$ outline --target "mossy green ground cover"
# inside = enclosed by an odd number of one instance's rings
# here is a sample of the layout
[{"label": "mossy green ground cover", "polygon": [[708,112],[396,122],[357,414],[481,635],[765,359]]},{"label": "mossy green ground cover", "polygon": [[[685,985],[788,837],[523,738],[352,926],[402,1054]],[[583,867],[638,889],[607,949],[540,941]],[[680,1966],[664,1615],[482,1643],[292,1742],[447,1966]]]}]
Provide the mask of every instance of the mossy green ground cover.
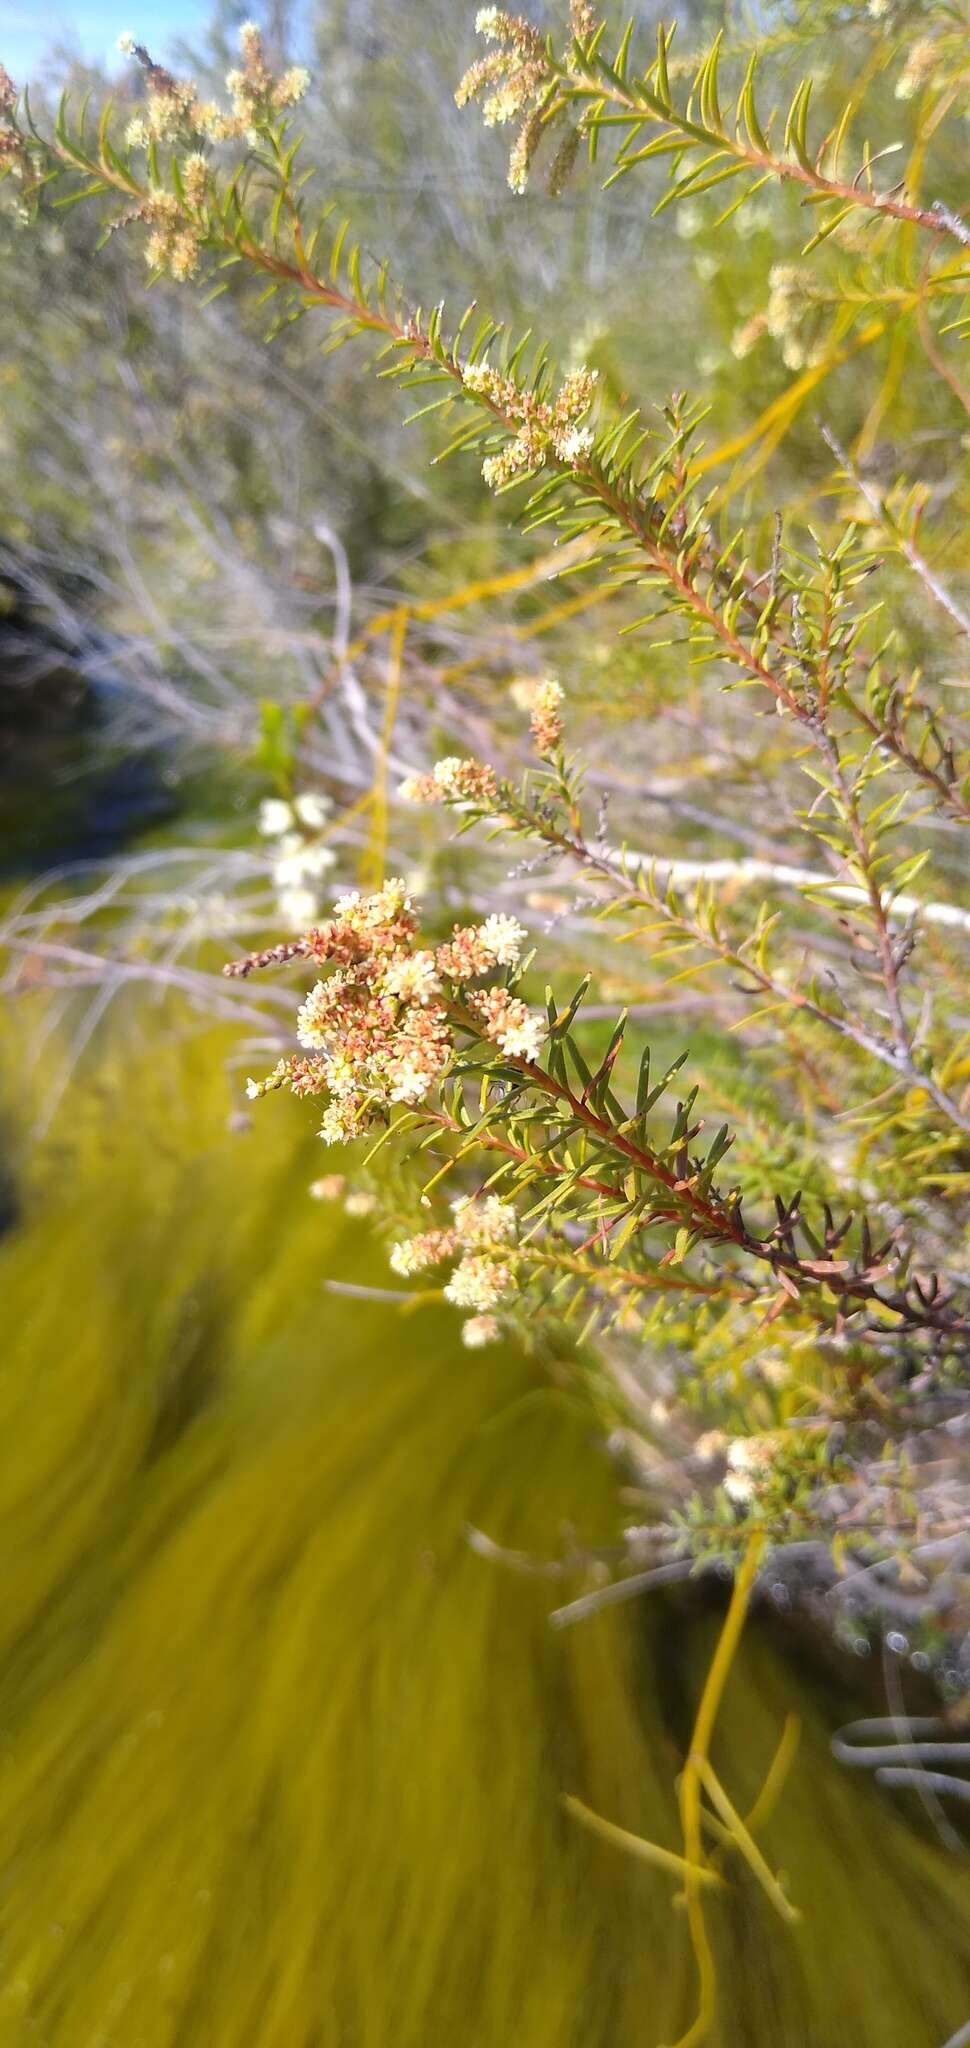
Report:
[{"label": "mossy green ground cover", "polygon": [[[306,1199],[321,1157],[298,1105],[283,1105],[252,1134],[227,1127],[233,1100],[218,1032],[178,1050],[155,1011],[138,1054],[121,1038],[72,1093],[33,1160],[15,1136],[26,1105],[9,1105],[22,1209],[0,1252],[5,1337],[0,1384],[0,1521],[4,1567],[0,1669],[0,2044],[80,2048],[614,2048],[651,2048],[686,2025],[694,1992],[685,1930],[668,1881],[587,1834],[562,1812],[566,1791],[651,1839],[678,1847],[674,1779],[719,1622],[693,1600],[643,1603],[556,1634],[547,1623],[562,1583],[514,1574],[472,1553],[462,1531],[473,1522],[503,1544],[554,1554],[565,1520],[589,1543],[610,1543],[618,1525],[616,1480],[581,1401],[510,1351],[462,1352],[454,1313],[431,1306],[414,1314],[325,1292],[324,1276],[385,1282],[368,1229]],[[829,1760],[828,1736],[853,1699],[797,1673],[780,1643],[755,1622],[732,1677],[716,1740],[717,1770],[742,1807],[754,1797],[789,1708],[803,1715],[802,1749],[764,1844],[805,1915],[789,1932],[745,1878],[709,1913],[720,1965],[719,2048],[935,2048],[970,2014],[970,1875],[886,1797]]]}]

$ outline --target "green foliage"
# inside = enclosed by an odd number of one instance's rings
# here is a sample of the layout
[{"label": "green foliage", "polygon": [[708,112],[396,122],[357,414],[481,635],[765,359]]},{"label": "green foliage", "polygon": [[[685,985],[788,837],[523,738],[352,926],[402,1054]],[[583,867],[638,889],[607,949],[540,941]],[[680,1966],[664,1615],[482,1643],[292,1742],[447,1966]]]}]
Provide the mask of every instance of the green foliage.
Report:
[{"label": "green foliage", "polygon": [[[720,1855],[740,1856],[783,1919],[794,1912],[710,1760],[710,1738],[762,1556],[799,1545],[836,1599],[862,1581],[854,1625],[943,1605],[964,1642],[970,1602],[964,1558],[970,1483],[959,1451],[970,1349],[970,1029],[965,1012],[970,751],[959,712],[969,621],[957,540],[967,512],[966,393],[959,358],[970,269],[965,184],[966,24],[947,7],[877,12],[821,7],[773,17],[761,61],[730,22],[683,61],[665,25],[650,61],[573,0],[567,39],[492,8],[478,22],[489,47],[457,88],[494,125],[515,122],[508,182],[521,198],[540,159],[554,195],[578,190],[580,142],[638,224],[637,191],[692,244],[701,403],[626,371],[623,325],[642,318],[643,256],[631,296],[608,258],[595,322],[580,336],[514,301],[501,322],[473,302],[456,318],[394,239],[394,260],[372,259],[369,230],[314,197],[292,111],[307,81],[269,62],[251,26],[225,104],[210,103],[135,45],[148,95],[123,132],[111,105],[62,107],[51,129],[3,87],[2,151],[19,206],[41,223],[95,206],[108,262],[134,234],[155,281],[199,282],[210,320],[257,314],[279,350],[323,313],[327,353],[354,339],[372,344],[379,385],[399,387],[448,504],[443,458],[469,456],[535,549],[559,565],[556,644],[567,688],[516,658],[548,626],[538,604],[504,641],[461,650],[433,636],[449,610],[508,595],[514,575],[481,576],[467,588],[403,594],[357,635],[335,632],[331,669],[295,703],[261,685],[257,764],[287,799],[307,777],[316,711],[336,699],[367,747],[369,788],[330,774],[366,893],[341,896],[331,916],[233,962],[224,1001],[258,1025],[254,971],[314,969],[291,1042],[252,1097],[284,1087],[322,1101],[321,1137],[367,1143],[366,1208],[376,1206],[399,1278],[428,1274],[401,1305],[440,1295],[463,1310],[470,1347],[515,1330],[557,1370],[570,1343],[603,1424],[623,1448],[642,1522],[626,1535],[622,1567],[731,1562],[736,1589],[690,1737],[679,1797],[684,1856],[640,1843],[643,1857],[681,1872],[700,2006],[680,2048],[707,2037],[715,2016],[704,1897],[721,1885]],[[407,811],[391,813],[388,784],[404,749],[433,759],[439,738],[448,751],[400,793],[455,820],[454,847],[425,832],[427,910],[409,881],[384,879],[391,836],[411,854]],[[327,802],[304,790],[296,848],[279,861],[329,863]],[[851,94],[805,58],[840,35]],[[966,1668],[944,1634],[933,1643],[944,1686],[966,1687]],[[52,950],[44,911],[24,917],[18,942]],[[511,720],[505,691],[532,724],[529,766]],[[658,845],[643,820],[658,805],[667,828]]]},{"label": "green foliage", "polygon": [[285,706],[273,699],[264,699],[259,708],[259,737],[254,753],[254,764],[261,770],[285,798],[292,793],[300,745],[309,712],[308,705]]},{"label": "green foliage", "polygon": [[[466,1239],[449,1298],[536,1329],[561,1329],[668,1361],[673,1407],[721,1431],[721,1446],[656,1544],[738,1554],[754,1532],[779,1542],[792,1531],[869,1560],[892,1523],[895,1560],[952,1535],[953,1496],[933,1478],[938,1425],[959,1406],[970,1340],[966,1263],[970,1070],[959,986],[970,923],[958,846],[970,820],[970,758],[933,633],[910,626],[900,571],[935,605],[940,634],[964,634],[967,614],[922,530],[967,405],[954,354],[970,272],[967,227],[939,140],[966,104],[966,51],[947,11],[928,10],[922,90],[902,184],[884,187],[876,170],[896,144],[857,131],[886,113],[881,86],[829,104],[812,134],[807,82],[756,92],[755,59],[718,36],[680,84],[671,31],[661,28],[653,62],[637,72],[628,28],[608,61],[606,31],[577,3],[565,55],[527,22],[485,9],[482,28],[496,46],[458,88],[463,101],[484,90],[486,120],[520,119],[510,181],[519,192],[546,130],[559,123],[554,188],[565,182],[563,123],[597,154],[618,138],[610,185],[669,159],[670,178],[655,202],[731,251],[763,188],[812,208],[810,235],[766,276],[767,304],[736,353],[772,337],[797,377],[742,434],[711,450],[712,408],[676,394],[642,411],[611,362],[555,368],[552,346],[471,306],[453,321],[369,255],[338,207],[316,205],[291,120],[292,74],[274,79],[251,32],[227,111],[143,58],[149,106],[120,139],[112,111],[61,110],[52,134],[9,107],[7,152],[35,206],[99,201],[107,237],[142,231],[154,275],[199,280],[209,301],[251,278],[276,337],[323,311],[329,350],[358,337],[377,345],[377,370],[438,437],[438,458],[473,455],[526,534],[554,540],[583,607],[611,600],[622,639],[644,653],[611,697],[614,719],[635,713],[655,686],[646,745],[661,753],[679,720],[717,729],[737,784],[732,812],[699,810],[708,844],[641,852],[634,772],[620,846],[588,819],[582,767],[596,728],[570,711],[567,757],[554,695],[534,699],[532,729],[540,759],[521,786],[480,760],[449,757],[410,793],[458,809],[461,829],[517,841],[599,917],[590,940],[563,939],[564,989],[530,1011],[540,959],[484,950],[474,973],[453,972],[438,908],[422,932],[409,900],[399,930],[379,890],[381,946],[361,938],[364,907],[244,960],[237,972],[303,958],[337,970],[309,998],[329,1020],[266,1083],[327,1096],[326,1135],[374,1134],[409,1160],[416,1221],[473,1170],[515,1215],[496,1242]],[[833,474],[819,442],[802,497],[767,526],[762,466],[837,365],[886,335],[897,320],[880,386]],[[913,335],[938,474],[927,484],[912,470],[922,443],[908,416],[901,487],[871,481],[866,458],[900,391]],[[658,1057],[623,1015],[603,1017],[630,960],[630,1009],[690,993],[709,1007],[694,1074],[682,1043]],[[377,758],[366,872],[384,871],[387,762],[411,607],[401,605]],[[288,792],[304,728],[283,709],[264,714],[260,762]],[[748,832],[737,790],[760,807],[770,852],[725,859],[719,832]],[[896,57],[897,27],[846,26],[871,40],[871,79]],[[620,1373],[609,1396],[624,1423],[642,1429],[643,1415]],[[428,1232],[439,1258],[462,1250],[443,1207]],[[400,1042],[429,1055],[425,1086],[400,1076]],[[581,628],[561,644],[579,672],[593,652]],[[574,969],[595,945],[596,1011]],[[944,173],[927,205],[918,193],[927,158]],[[753,1051],[743,1072],[727,1036],[741,1027]],[[710,298],[737,284],[730,254]],[[753,448],[747,473],[722,472]]]}]

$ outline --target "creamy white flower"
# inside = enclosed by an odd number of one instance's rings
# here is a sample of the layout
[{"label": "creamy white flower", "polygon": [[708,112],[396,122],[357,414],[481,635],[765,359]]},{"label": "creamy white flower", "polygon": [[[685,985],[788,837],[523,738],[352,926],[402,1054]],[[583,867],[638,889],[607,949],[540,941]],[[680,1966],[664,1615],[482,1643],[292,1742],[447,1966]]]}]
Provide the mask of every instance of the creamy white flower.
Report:
[{"label": "creamy white flower", "polygon": [[320,843],[316,843],[304,848],[302,855],[303,871],[307,876],[320,877],[336,865],[337,855],[330,846]]},{"label": "creamy white flower", "polygon": [[513,916],[501,914],[491,914],[479,929],[479,937],[497,966],[515,966],[520,959],[522,946],[528,936],[526,931]]},{"label": "creamy white flower", "polygon": [[497,1340],[499,1336],[499,1326],[496,1316],[488,1314],[484,1314],[464,1320],[461,1329],[461,1342],[467,1348],[474,1349],[481,1348]]},{"label": "creamy white flower", "polygon": [[262,800],[259,810],[259,830],[262,835],[270,837],[280,837],[291,830],[294,821],[292,807],[285,800],[274,798]]},{"label": "creamy white flower", "polygon": [[494,1308],[511,1288],[512,1276],[510,1267],[480,1254],[465,1255],[455,1268],[443,1291],[446,1298],[458,1306],[486,1312]]},{"label": "creamy white flower", "polygon": [[517,1055],[534,1061],[539,1057],[547,1034],[547,1021],[535,1013],[529,1013],[524,1020],[510,1024],[503,1031],[497,1041],[501,1050],[511,1055]]},{"label": "creamy white flower", "polygon": [[403,914],[409,914],[413,908],[407,884],[402,877],[392,877],[378,891],[364,899],[358,890],[345,891],[335,902],[333,914],[336,921],[343,922],[363,918],[365,928],[372,929]]},{"label": "creamy white flower", "polygon": [[388,1259],[391,1270],[403,1277],[411,1277],[421,1268],[413,1253],[411,1240],[402,1240],[392,1244],[389,1250]]},{"label": "creamy white flower", "polygon": [[401,957],[388,971],[385,984],[388,993],[404,1000],[425,1004],[440,992],[441,984],[435,968],[435,955],[430,951],[422,950],[413,954]]},{"label": "creamy white flower", "polygon": [[467,1196],[457,1198],[452,1204],[455,1230],[460,1244],[468,1249],[481,1250],[515,1241],[518,1229],[518,1215],[513,1205],[502,1201],[499,1196],[491,1195],[483,1197]]},{"label": "creamy white flower", "polygon": [[413,1106],[420,1102],[428,1092],[435,1077],[420,1060],[405,1057],[396,1063],[388,1090],[388,1099],[393,1103],[400,1103],[406,1106]]},{"label": "creamy white flower", "polygon": [[705,1462],[711,1462],[723,1452],[727,1441],[726,1435],[722,1430],[712,1429],[700,1435],[695,1444],[695,1455]]},{"label": "creamy white flower", "polygon": [[331,804],[326,796],[318,792],[305,792],[295,798],[294,807],[298,820],[310,830],[321,830],[331,812]]},{"label": "creamy white flower", "polygon": [[732,1439],[727,1452],[727,1463],[731,1469],[743,1471],[764,1471],[770,1468],[775,1456],[774,1446],[770,1438],[752,1436]]},{"label": "creamy white flower", "polygon": [[275,96],[278,105],[291,105],[305,97],[310,83],[310,72],[305,66],[294,66],[285,72],[279,80]]},{"label": "creamy white flower", "polygon": [[445,794],[460,794],[459,774],[464,764],[463,757],[452,756],[442,758],[435,763],[432,770],[433,780]]},{"label": "creamy white flower", "polygon": [[360,891],[353,890],[345,893],[335,901],[333,914],[336,921],[344,921],[355,911],[362,901]]},{"label": "creamy white flower", "polygon": [[313,923],[318,913],[318,900],[313,890],[297,887],[283,889],[278,896],[278,906],[282,921],[293,930],[302,933]]},{"label": "creamy white flower", "polygon": [[[278,888],[298,887],[309,879],[318,879],[336,864],[336,856],[332,849],[322,844],[305,845],[298,840],[296,848],[285,852],[273,865],[273,878]],[[290,835],[282,843],[287,847]]]},{"label": "creamy white flower", "polygon": [[[498,87],[483,104],[482,111],[484,126],[503,125],[515,118],[522,108],[522,93],[516,84],[506,84]],[[514,185],[510,174],[509,182],[513,190],[521,190],[525,187],[518,181]]]},{"label": "creamy white flower", "polygon": [[390,1247],[389,1262],[392,1269],[403,1277],[410,1277],[440,1263],[443,1258],[450,1255],[454,1248],[454,1238],[452,1232],[433,1229],[396,1242]]},{"label": "creamy white flower", "polygon": [[555,452],[561,460],[569,464],[576,464],[591,450],[594,440],[594,432],[590,427],[573,426],[564,433],[556,436],[555,443]]},{"label": "creamy white flower", "polygon": [[272,878],[276,884],[276,889],[297,889],[307,878],[307,869],[303,864],[303,847],[298,854],[286,854],[279,860],[272,861]]},{"label": "creamy white flower", "polygon": [[723,1482],[724,1490],[730,1499],[739,1505],[744,1505],[762,1491],[775,1461],[777,1448],[771,1437],[752,1437],[733,1439],[728,1446],[726,1457],[728,1469]]},{"label": "creamy white flower", "polygon": [[356,1085],[358,1076],[353,1060],[343,1051],[337,1051],[330,1058],[327,1070],[327,1079],[333,1094],[347,1096],[351,1095]]},{"label": "creamy white flower", "polygon": [[[327,1041],[327,1030],[320,1025],[317,1005],[326,993],[326,985],[319,981],[311,991],[299,1009],[297,1015],[297,1037],[300,1044],[307,1050],[316,1050],[325,1048]],[[332,1073],[328,1078],[333,1086]]]},{"label": "creamy white flower", "polygon": [[462,371],[462,380],[465,388],[474,394],[480,394],[488,390],[496,375],[486,358],[478,362],[464,364]]}]

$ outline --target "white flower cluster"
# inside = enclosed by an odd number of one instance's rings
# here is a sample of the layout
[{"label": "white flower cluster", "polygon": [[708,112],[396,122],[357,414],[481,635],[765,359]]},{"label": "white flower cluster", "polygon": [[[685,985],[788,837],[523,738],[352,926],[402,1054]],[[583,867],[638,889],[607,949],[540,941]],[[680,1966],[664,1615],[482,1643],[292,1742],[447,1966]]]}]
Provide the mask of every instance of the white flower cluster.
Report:
[{"label": "white flower cluster", "polygon": [[264,838],[277,841],[272,871],[281,915],[293,930],[302,931],[312,923],[320,910],[320,895],[316,886],[335,864],[336,855],[318,836],[326,824],[331,808],[328,798],[318,792],[307,792],[296,796],[292,804],[280,798],[265,799],[260,806],[259,829]]},{"label": "white flower cluster", "polygon": [[[509,183],[514,191],[524,191],[530,165],[542,134],[542,109],[551,77],[546,47],[539,31],[528,19],[495,7],[480,9],[476,21],[477,32],[494,46],[472,64],[459,83],[455,96],[459,107],[479,98],[484,124],[489,127],[519,120],[519,125],[509,160]],[[555,164],[550,179],[551,189],[558,189]],[[571,144],[579,131],[571,127],[567,139]],[[580,16],[573,14],[573,20],[587,18],[582,7]]]},{"label": "white flower cluster", "polygon": [[389,1263],[393,1271],[403,1277],[409,1278],[438,1264],[451,1254],[454,1248],[454,1234],[450,1230],[433,1229],[410,1238],[397,1241],[390,1246]]},{"label": "white flower cluster", "polygon": [[546,1020],[536,1012],[530,1011],[522,1000],[511,995],[507,989],[499,987],[485,991],[475,991],[470,998],[470,1004],[481,1020],[486,1036],[508,1056],[535,1061],[539,1056],[548,1031]]},{"label": "white flower cluster", "polygon": [[385,988],[389,994],[406,1001],[426,1005],[441,992],[441,983],[436,967],[435,955],[431,950],[421,949],[409,955],[404,955],[389,968],[385,978]]},{"label": "white flower cluster", "polygon": [[492,1314],[483,1314],[465,1319],[461,1326],[461,1341],[466,1348],[473,1349],[481,1348],[497,1340],[500,1333],[498,1319]]},{"label": "white flower cluster", "polygon": [[[398,1103],[414,1109],[447,1073],[457,1053],[456,1029],[493,1042],[509,1057],[537,1059],[548,1033],[548,1022],[505,988],[468,987],[502,965],[515,966],[525,934],[515,919],[497,913],[480,926],[455,927],[449,940],[433,949],[421,945],[418,917],[405,880],[394,877],[368,897],[352,891],[337,900],[332,917],[307,926],[301,936],[227,966],[233,976],[299,957],[330,970],[308,992],[298,1010],[296,1025],[301,1053],[281,1061],[271,1075],[247,1088],[253,1098],[286,1085],[297,1095],[327,1096],[319,1134],[330,1145],[358,1138]],[[276,811],[268,822],[284,822]]]},{"label": "white flower cluster", "polygon": [[592,428],[588,426],[572,425],[559,436],[556,443],[556,452],[564,463],[574,467],[587,455],[593,446],[595,437]]},{"label": "white flower cluster", "polygon": [[[494,1195],[458,1198],[453,1205],[454,1237],[461,1256],[444,1290],[446,1298],[458,1306],[474,1309],[479,1319],[493,1310],[514,1288],[513,1270],[508,1258],[508,1248],[514,1245],[518,1234],[518,1218],[514,1207]],[[473,1344],[484,1341],[479,1331],[475,1338],[462,1340]]]},{"label": "white flower cluster", "polygon": [[480,1312],[489,1311],[496,1307],[511,1290],[513,1282],[511,1266],[483,1255],[469,1252],[459,1261],[444,1289],[445,1297],[457,1306],[470,1308]]},{"label": "white flower cluster", "polygon": [[553,459],[574,470],[582,464],[594,445],[595,435],[591,426],[580,425],[593,402],[599,371],[582,364],[565,376],[553,403],[541,398],[530,388],[522,386],[484,359],[462,365],[463,388],[472,396],[484,399],[500,418],[512,437],[495,453],[485,457],[482,470],[486,483],[498,490],[519,476],[534,472]]},{"label": "white flower cluster", "polygon": [[497,966],[515,966],[519,963],[522,947],[528,934],[515,917],[507,914],[491,913],[479,928],[480,941]]},{"label": "white flower cluster", "polygon": [[277,77],[266,64],[261,32],[255,22],[244,22],[238,32],[242,66],[228,72],[225,83],[232,103],[230,111],[213,102],[201,102],[193,82],[176,78],[153,60],[145,47],[129,32],[117,38],[120,53],[137,60],[145,74],[148,91],[145,109],[128,124],[125,141],[129,148],[149,149],[154,144],[195,138],[215,142],[244,138],[256,143],[260,127],[305,97],[311,78],[304,66],[293,66]]},{"label": "white flower cluster", "polygon": [[562,737],[563,729],[560,707],[564,700],[564,691],[556,678],[547,676],[542,678],[518,678],[511,684],[510,693],[517,707],[530,713],[531,732],[541,755],[550,755],[558,745]]},{"label": "white flower cluster", "polygon": [[462,1342],[475,1349],[497,1338],[499,1326],[491,1312],[513,1290],[514,1278],[509,1252],[517,1240],[518,1220],[514,1207],[495,1195],[458,1197],[452,1204],[453,1222],[449,1228],[435,1228],[392,1245],[388,1258],[393,1271],[408,1278],[457,1256],[457,1263],[443,1290],[446,1298],[457,1306],[477,1311],[477,1315],[463,1325]]},{"label": "white flower cluster", "polygon": [[723,1454],[728,1440],[724,1432],[716,1427],[702,1433],[697,1439],[694,1445],[694,1455],[705,1464],[712,1463]]},{"label": "white flower cluster", "polygon": [[819,321],[825,310],[825,289],[808,265],[780,264],[773,267],[769,274],[769,294],[764,316],[767,331],[779,345],[785,365],[795,371],[811,366],[821,359],[825,345]]},{"label": "white flower cluster", "polygon": [[430,773],[409,776],[400,783],[398,793],[403,801],[424,805],[450,803],[459,808],[468,808],[475,804],[487,808],[496,795],[496,783],[493,769],[472,759],[452,756],[438,760]]},{"label": "white flower cluster", "polygon": [[734,1438],[727,1447],[726,1460],[728,1469],[723,1482],[723,1488],[729,1499],[737,1505],[746,1506],[759,1496],[770,1478],[777,1456],[777,1445],[771,1437]]},{"label": "white flower cluster", "polygon": [[455,1236],[459,1245],[466,1249],[478,1251],[492,1249],[515,1242],[518,1229],[517,1213],[513,1205],[502,1201],[497,1195],[460,1197],[452,1203]]}]

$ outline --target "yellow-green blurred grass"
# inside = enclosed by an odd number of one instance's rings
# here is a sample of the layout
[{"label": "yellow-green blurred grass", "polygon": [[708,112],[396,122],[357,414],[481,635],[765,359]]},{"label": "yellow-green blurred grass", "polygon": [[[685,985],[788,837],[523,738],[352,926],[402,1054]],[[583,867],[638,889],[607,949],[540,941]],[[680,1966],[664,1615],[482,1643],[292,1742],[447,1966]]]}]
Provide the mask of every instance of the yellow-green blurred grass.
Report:
[{"label": "yellow-green blurred grass", "polygon": [[[5,1335],[0,1379],[0,1510],[4,1587],[0,1628],[0,2043],[73,2048],[547,2048],[651,2048],[686,2025],[693,1994],[685,1931],[668,1882],[591,1837],[562,1813],[564,1791],[650,1838],[678,1847],[673,1775],[718,1623],[684,1605],[645,1604],[555,1635],[545,1619],[563,1588],[489,1565],[467,1549],[462,1524],[476,1522],[501,1542],[551,1553],[568,1518],[589,1542],[611,1541],[618,1525],[614,1478],[583,1407],[510,1352],[463,1353],[452,1314],[432,1307],[412,1316],[324,1292],[323,1274],[386,1280],[365,1228],[307,1200],[306,1183],[324,1162],[305,1107],[264,1103],[248,1133],[230,1132],[221,1035],[175,1050],[158,1020],[137,1059],[121,1039],[69,1098],[38,1162],[24,1172],[22,1219],[0,1252]],[[822,1692],[796,1701],[805,1718],[804,1745],[765,1844],[805,1913],[791,1935],[747,1880],[709,1911],[719,1959],[723,2048],[936,2048],[970,2012],[967,1871],[911,1829],[896,1806],[830,1763]],[[790,1667],[754,1629],[733,1675],[714,1750],[718,1771],[742,1806],[754,1796],[797,1685]]]}]

